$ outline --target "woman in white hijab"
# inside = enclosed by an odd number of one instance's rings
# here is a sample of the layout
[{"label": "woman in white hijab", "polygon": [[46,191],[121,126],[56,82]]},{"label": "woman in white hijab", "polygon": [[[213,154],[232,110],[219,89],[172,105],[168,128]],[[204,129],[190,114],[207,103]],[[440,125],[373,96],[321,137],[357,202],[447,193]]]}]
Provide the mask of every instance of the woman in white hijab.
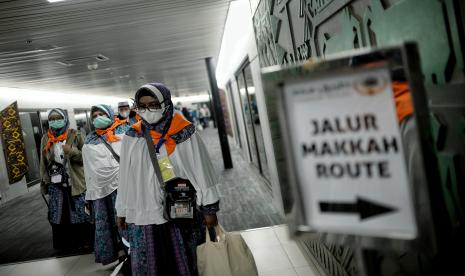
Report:
[{"label": "woman in white hijab", "polygon": [[[217,224],[216,213],[219,209],[219,200],[216,189],[217,179],[205,146],[200,137],[195,131],[195,126],[174,110],[170,90],[161,83],[153,83],[142,86],[136,93],[135,99],[142,121],[134,124],[123,139],[121,150],[120,171],[120,180],[116,204],[119,226],[123,229],[127,228],[131,249],[132,275],[197,275],[196,258],[196,247],[205,241],[205,225],[211,227]],[[177,196],[193,199],[193,201],[176,202],[176,188],[183,192]]]}]

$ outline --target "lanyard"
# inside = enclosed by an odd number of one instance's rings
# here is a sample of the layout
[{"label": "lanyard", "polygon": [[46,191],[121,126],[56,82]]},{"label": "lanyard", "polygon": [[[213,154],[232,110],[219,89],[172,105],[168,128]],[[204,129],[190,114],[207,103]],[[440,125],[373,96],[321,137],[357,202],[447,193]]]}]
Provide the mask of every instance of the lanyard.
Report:
[{"label": "lanyard", "polygon": [[156,148],[156,154],[158,155],[160,152],[159,151],[161,147],[165,141],[165,135],[163,135],[159,140],[157,144],[155,150]]},{"label": "lanyard", "polygon": [[[172,118],[171,118],[168,123],[163,132],[160,139],[159,140],[155,148],[155,151],[158,156],[159,152],[159,151],[161,147],[165,141],[165,138],[169,130],[169,126],[171,125]],[[146,129],[145,129],[142,131],[146,131]],[[149,132],[151,131],[149,130],[148,130]]]}]

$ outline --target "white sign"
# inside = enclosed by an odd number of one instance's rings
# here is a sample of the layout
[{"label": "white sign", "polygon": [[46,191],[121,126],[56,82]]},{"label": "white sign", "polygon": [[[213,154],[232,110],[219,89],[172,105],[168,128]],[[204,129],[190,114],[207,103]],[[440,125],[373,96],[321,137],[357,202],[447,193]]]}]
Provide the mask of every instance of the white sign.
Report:
[{"label": "white sign", "polygon": [[284,101],[291,145],[298,181],[303,203],[306,223],[312,228],[318,231],[404,239],[412,239],[416,237],[417,232],[401,138],[388,69],[375,69],[368,72],[353,73],[297,83],[288,83],[284,85]]}]

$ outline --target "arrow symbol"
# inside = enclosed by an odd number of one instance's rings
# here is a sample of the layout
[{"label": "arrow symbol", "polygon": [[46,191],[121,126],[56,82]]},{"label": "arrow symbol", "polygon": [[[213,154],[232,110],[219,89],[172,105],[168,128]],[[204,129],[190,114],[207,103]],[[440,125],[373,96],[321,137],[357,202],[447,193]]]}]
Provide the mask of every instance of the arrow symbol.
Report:
[{"label": "arrow symbol", "polygon": [[324,213],[338,213],[359,214],[361,220],[367,219],[371,217],[382,215],[393,212],[398,210],[395,208],[384,205],[358,197],[356,203],[338,202],[320,202],[320,211]]}]

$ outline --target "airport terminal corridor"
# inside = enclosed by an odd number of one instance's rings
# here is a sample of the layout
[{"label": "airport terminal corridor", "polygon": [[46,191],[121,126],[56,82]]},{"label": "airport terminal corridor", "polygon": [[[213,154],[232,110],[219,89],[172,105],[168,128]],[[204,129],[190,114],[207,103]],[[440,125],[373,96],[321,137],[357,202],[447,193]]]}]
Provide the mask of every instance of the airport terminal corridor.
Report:
[{"label": "airport terminal corridor", "polygon": [[[284,220],[271,202],[271,194],[264,182],[265,181],[244,159],[237,148],[233,144],[231,147],[234,169],[223,170],[220,147],[216,128],[211,127],[200,131],[201,136],[208,148],[216,172],[219,177],[217,188],[221,201],[220,206],[219,221],[227,231],[240,231],[283,224]],[[38,185],[29,188],[28,193],[5,204],[0,207],[0,234],[0,241],[3,245],[0,249],[0,264],[29,261],[39,258],[45,258],[63,255],[52,248],[52,235],[49,222],[47,220],[47,207],[40,193]],[[66,253],[71,255],[89,252],[83,251]],[[6,210],[15,210],[10,213]]]},{"label": "airport terminal corridor", "polygon": [[0,276],[345,276],[412,276],[465,275],[462,264],[465,233],[465,0],[22,0],[0,0]]}]

